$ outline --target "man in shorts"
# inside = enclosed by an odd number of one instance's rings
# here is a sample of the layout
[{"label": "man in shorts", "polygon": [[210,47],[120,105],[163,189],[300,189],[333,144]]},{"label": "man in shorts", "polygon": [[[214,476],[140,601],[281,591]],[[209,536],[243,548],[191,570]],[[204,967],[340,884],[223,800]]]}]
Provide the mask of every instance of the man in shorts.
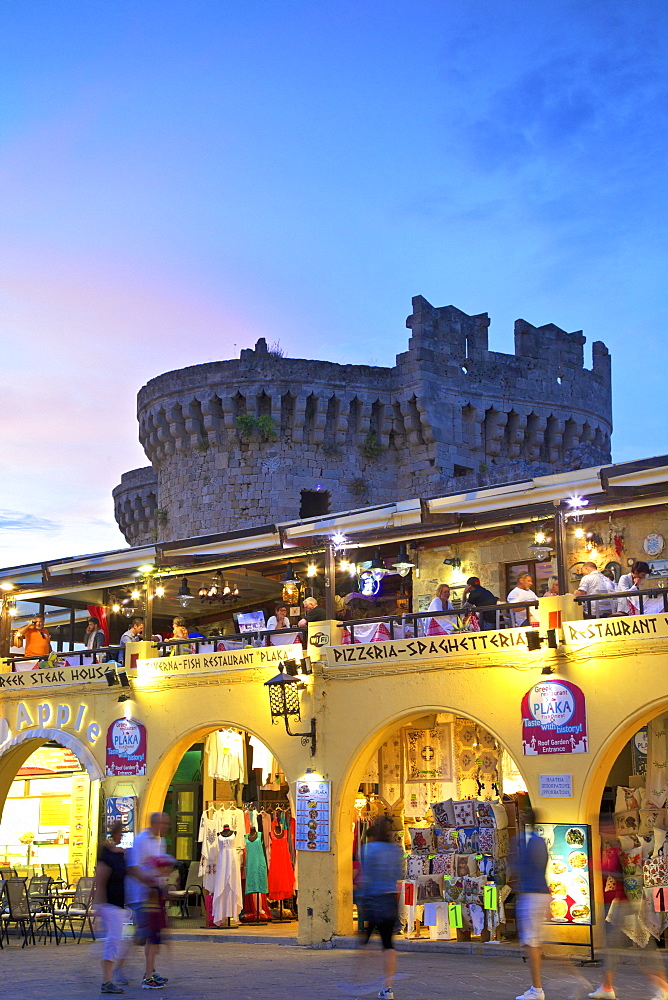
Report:
[{"label": "man in shorts", "polygon": [[165,813],[153,813],[150,818],[150,827],[137,836],[127,855],[128,886],[126,896],[135,916],[136,926],[135,940],[145,947],[145,973],[141,986],[145,989],[159,989],[165,986],[167,979],[156,974],[155,963],[161,941],[161,931],[164,926],[159,905],[161,887],[155,859],[165,858],[166,850],[164,835],[169,826],[169,816]]},{"label": "man in shorts", "polygon": [[532,986],[515,1000],[545,1000],[541,979],[541,971],[543,924],[547,921],[550,895],[545,876],[548,859],[547,847],[544,840],[535,833],[536,816],[534,810],[527,808],[522,810],[520,819],[524,829],[518,835],[515,841],[511,860],[517,895],[516,910],[520,942],[526,949]]}]

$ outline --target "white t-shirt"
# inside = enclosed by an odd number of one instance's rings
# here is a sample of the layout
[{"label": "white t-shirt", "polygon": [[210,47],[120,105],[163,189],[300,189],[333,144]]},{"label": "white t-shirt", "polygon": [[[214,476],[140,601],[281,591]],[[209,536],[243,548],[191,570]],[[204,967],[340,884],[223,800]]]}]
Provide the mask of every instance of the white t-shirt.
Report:
[{"label": "white t-shirt", "polygon": [[[578,591],[583,591],[585,595],[597,594],[614,591],[616,589],[614,583],[600,571],[596,570],[582,577],[578,586]],[[600,600],[591,603],[591,613],[594,618],[599,617],[601,613],[608,613],[613,610],[613,601]]]},{"label": "white t-shirt", "polygon": [[[126,860],[127,868],[136,867],[140,869],[145,869],[149,867],[147,863],[149,859],[166,855],[166,844],[164,838],[153,835],[148,828],[136,836],[132,847],[127,851]],[[147,898],[150,887],[129,875],[126,881],[126,905],[139,904]]]},{"label": "white t-shirt", "polygon": [[[274,630],[278,628],[277,620],[277,616],[271,616],[268,621],[266,628],[269,630]],[[284,628],[290,627],[290,622],[286,615],[285,624],[281,626],[281,628],[286,627]]]},{"label": "white t-shirt", "polygon": [[[507,603],[515,603],[533,601],[538,601],[537,595],[531,590],[525,590],[519,587],[515,587],[507,596]],[[531,609],[527,608],[517,612],[511,612],[511,619],[515,627],[523,626],[528,620],[528,624],[537,623],[537,619],[535,613],[536,609]]]}]

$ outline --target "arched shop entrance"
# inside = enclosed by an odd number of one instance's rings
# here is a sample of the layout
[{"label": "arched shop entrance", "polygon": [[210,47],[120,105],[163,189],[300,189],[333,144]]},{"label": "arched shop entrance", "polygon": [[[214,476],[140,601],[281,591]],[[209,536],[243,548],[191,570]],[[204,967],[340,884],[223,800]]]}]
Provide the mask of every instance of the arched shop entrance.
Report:
[{"label": "arched shop entrance", "polygon": [[[170,816],[170,826],[166,836],[168,852],[178,859],[182,886],[200,877],[206,897],[207,924],[224,928],[262,923],[268,929],[290,923],[294,934],[297,915],[293,811],[291,797],[284,770],[270,748],[255,734],[239,726],[222,724],[218,727],[205,726],[182,736],[165,754],[147,791],[149,812],[163,810]],[[227,833],[235,848],[228,852]],[[264,869],[267,883],[263,891]],[[216,901],[221,892],[225,899]]]},{"label": "arched shop entrance", "polygon": [[3,745],[0,757],[0,800],[3,804],[0,820],[0,863],[23,875],[42,874],[45,865],[49,873],[72,881],[81,874],[90,874],[94,871],[99,829],[102,772],[92,753],[75,737],[58,729],[31,728],[17,734]]},{"label": "arched shop entrance", "polygon": [[[633,943],[642,947],[654,947],[654,941],[665,942],[668,934],[668,913],[655,910],[652,885],[668,885],[668,868],[664,868],[661,856],[665,848],[668,813],[668,705],[663,703],[654,707],[650,719],[647,710],[630,719],[613,733],[599,755],[599,764],[590,788],[589,804],[592,826],[594,856],[598,857],[609,831],[604,830],[602,846],[600,835],[601,820],[607,825],[612,819],[621,851],[620,858],[624,875],[624,889],[626,896],[636,904],[624,925],[624,932]],[[605,887],[601,884],[596,887],[600,905],[611,901],[611,893],[602,894]]]},{"label": "arched shop entrance", "polygon": [[[442,941],[473,940],[485,941],[515,938],[514,900],[507,882],[507,857],[510,840],[517,831],[520,802],[526,801],[526,785],[517,765],[494,734],[476,721],[451,712],[433,712],[404,719],[374,742],[372,752],[365,751],[366,765],[354,797],[352,826],[353,880],[358,875],[360,851],[374,818],[385,815],[392,819],[396,838],[406,854],[406,878],[401,891],[400,917],[404,936],[409,939],[423,938]],[[494,885],[495,893],[485,895],[485,885]],[[460,907],[454,918],[449,902]],[[362,919],[355,908],[356,920]]]}]

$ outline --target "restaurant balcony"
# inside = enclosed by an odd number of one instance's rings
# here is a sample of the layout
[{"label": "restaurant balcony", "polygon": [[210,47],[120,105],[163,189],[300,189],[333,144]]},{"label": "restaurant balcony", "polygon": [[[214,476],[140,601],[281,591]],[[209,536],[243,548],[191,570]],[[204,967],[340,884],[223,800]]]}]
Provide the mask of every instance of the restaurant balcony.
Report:
[{"label": "restaurant balcony", "polygon": [[375,670],[410,662],[412,670],[440,659],[455,669],[460,661],[485,666],[494,663],[502,667],[528,653],[545,655],[561,648],[627,638],[651,637],[668,640],[668,589],[656,587],[640,591],[610,592],[584,597],[552,596],[521,603],[501,603],[476,610],[465,605],[446,612],[401,613],[355,620],[312,623],[308,629],[256,630],[234,635],[176,640],[149,640],[118,646],[55,653],[41,660],[14,653],[0,660],[0,697],[44,689],[83,686],[116,695],[136,683],[156,685],[163,679],[186,684],[201,676],[206,683],[214,683],[217,675],[279,667],[285,661],[319,660],[323,675],[351,664],[373,664]]}]

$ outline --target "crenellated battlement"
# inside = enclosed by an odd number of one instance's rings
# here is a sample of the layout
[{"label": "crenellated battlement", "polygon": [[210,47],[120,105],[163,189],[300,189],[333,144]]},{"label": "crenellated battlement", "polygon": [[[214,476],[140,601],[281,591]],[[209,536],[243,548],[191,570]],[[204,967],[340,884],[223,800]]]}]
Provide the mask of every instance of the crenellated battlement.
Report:
[{"label": "crenellated battlement", "polygon": [[509,479],[609,462],[611,423],[610,358],[604,343],[594,343],[592,369],[584,368],[584,336],[580,331],[569,333],[552,324],[536,328],[522,319],[515,323],[515,355],[508,355],[488,350],[488,314],[469,316],[452,306],[435,308],[418,295],[407,323],[411,333],[407,352],[398,355],[393,368],[285,358],[269,352],[263,338],[236,359],[193,366],[158,376],[141,389],[138,398],[139,437],[152,467],[124,475],[114,494],[118,524],[133,544],[155,537],[161,540],[244,527],[408,497],[429,496],[460,486],[499,479],[503,469]]}]

